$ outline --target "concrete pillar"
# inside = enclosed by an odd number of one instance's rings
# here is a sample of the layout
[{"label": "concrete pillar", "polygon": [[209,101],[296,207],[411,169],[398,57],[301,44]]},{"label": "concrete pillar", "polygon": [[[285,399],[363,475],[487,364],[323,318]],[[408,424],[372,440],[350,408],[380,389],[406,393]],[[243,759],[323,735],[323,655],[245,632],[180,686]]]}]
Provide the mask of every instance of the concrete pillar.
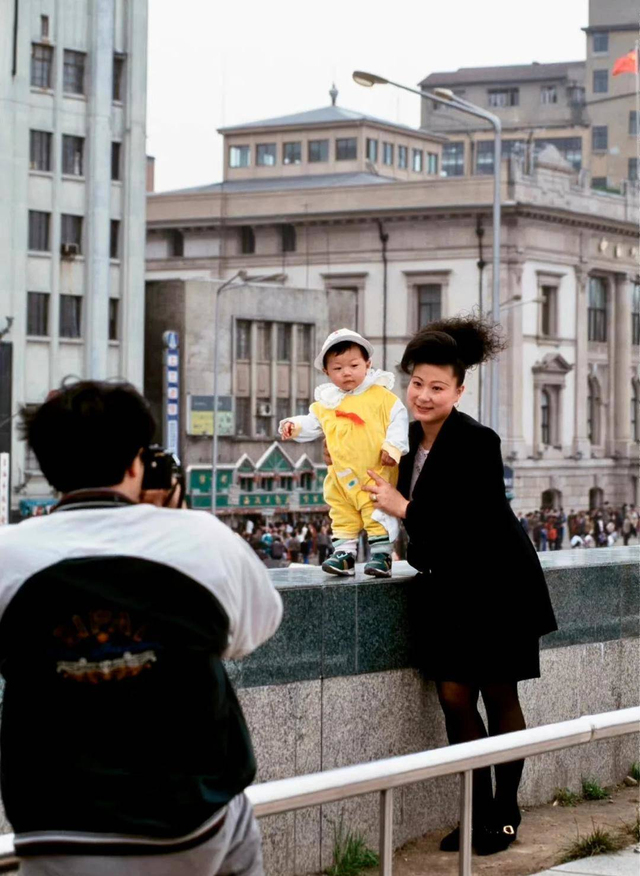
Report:
[{"label": "concrete pillar", "polygon": [[534,384],[534,413],[533,436],[533,453],[534,457],[542,451],[541,442],[541,399],[542,385],[536,381]]},{"label": "concrete pillar", "polygon": [[591,450],[588,438],[587,415],[587,405],[588,385],[587,381],[588,367],[588,273],[583,267],[576,267],[575,318],[575,385],[573,453],[589,459]]},{"label": "concrete pillar", "polygon": [[[618,355],[616,347],[617,339],[617,304],[616,283],[613,276],[609,276],[606,280],[607,298],[607,345],[608,349],[607,382],[606,386],[602,388],[607,397],[603,401],[605,417],[605,454],[612,457],[616,451],[615,419],[616,397],[616,366]],[[627,325],[627,332],[631,332],[630,319]]]},{"label": "concrete pillar", "polygon": [[502,368],[502,382],[506,390],[507,425],[506,438],[506,450],[521,457],[525,446],[525,440],[523,422],[523,322],[522,287],[523,265],[520,263],[508,264],[508,299],[511,305],[506,312],[505,319],[508,335],[508,350],[502,360],[506,366]]},{"label": "concrete pillar", "polygon": [[615,322],[613,331],[615,348],[615,358],[613,363],[614,379],[614,449],[625,457],[629,455],[631,444],[630,406],[631,402],[631,328],[632,280],[626,273],[617,273],[615,279]]},{"label": "concrete pillar", "polygon": [[87,137],[89,172],[87,179],[87,192],[84,236],[86,247],[85,280],[85,295],[86,313],[84,319],[86,337],[85,354],[86,359],[85,372],[88,379],[106,379],[107,374],[109,289],[110,285],[110,257],[111,141],[111,116],[114,39],[114,5],[111,0],[94,0],[91,6],[90,20],[92,53],[88,57],[88,80]]}]

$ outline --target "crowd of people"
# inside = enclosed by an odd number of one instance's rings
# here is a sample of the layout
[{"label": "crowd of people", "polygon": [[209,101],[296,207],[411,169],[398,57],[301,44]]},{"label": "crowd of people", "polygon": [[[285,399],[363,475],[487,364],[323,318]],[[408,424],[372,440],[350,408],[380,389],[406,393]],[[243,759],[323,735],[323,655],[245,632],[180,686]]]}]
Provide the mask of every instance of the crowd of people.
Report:
[{"label": "crowd of people", "polygon": [[533,541],[537,551],[558,550],[569,547],[576,548],[612,547],[619,543],[628,545],[631,539],[638,539],[640,512],[637,506],[626,504],[620,507],[614,507],[606,502],[601,508],[587,510],[571,510],[567,515],[563,508],[556,509],[546,508],[520,516],[520,523]]},{"label": "crowd of people", "polygon": [[325,517],[318,517],[314,519],[294,524],[282,521],[271,523],[262,521],[257,523],[250,518],[244,523],[239,525],[236,530],[251,546],[268,568],[282,568],[294,563],[321,565],[332,552],[332,545],[329,520]]}]

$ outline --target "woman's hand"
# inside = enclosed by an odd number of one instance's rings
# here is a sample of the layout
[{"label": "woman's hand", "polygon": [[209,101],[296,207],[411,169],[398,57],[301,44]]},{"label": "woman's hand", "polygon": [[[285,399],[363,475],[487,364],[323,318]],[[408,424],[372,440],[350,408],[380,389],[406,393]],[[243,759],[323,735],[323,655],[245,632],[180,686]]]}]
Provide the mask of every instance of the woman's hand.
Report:
[{"label": "woman's hand", "polygon": [[401,493],[385,480],[372,470],[368,470],[368,473],[375,483],[371,485],[365,485],[363,489],[372,494],[372,498],[380,510],[400,519],[404,519],[406,515],[406,511],[409,501],[403,497]]}]

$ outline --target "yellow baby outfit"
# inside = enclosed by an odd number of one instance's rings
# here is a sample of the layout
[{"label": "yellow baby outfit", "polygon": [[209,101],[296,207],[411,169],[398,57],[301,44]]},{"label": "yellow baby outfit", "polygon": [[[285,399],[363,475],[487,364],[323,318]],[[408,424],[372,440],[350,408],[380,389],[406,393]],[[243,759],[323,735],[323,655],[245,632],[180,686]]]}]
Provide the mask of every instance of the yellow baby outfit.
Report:
[{"label": "yellow baby outfit", "polygon": [[302,442],[314,440],[324,434],[332,461],[324,485],[324,498],[329,506],[333,538],[355,539],[363,528],[371,539],[385,535],[393,542],[398,534],[398,520],[376,508],[370,493],[361,488],[373,482],[366,469],[373,470],[395,486],[398,478],[398,466],[384,467],[379,460],[383,449],[398,463],[408,449],[408,418],[406,408],[392,392],[394,377],[391,373],[370,369],[362,384],[350,392],[344,392],[331,383],[318,387],[308,415],[289,418],[283,422],[294,422],[293,440]]}]

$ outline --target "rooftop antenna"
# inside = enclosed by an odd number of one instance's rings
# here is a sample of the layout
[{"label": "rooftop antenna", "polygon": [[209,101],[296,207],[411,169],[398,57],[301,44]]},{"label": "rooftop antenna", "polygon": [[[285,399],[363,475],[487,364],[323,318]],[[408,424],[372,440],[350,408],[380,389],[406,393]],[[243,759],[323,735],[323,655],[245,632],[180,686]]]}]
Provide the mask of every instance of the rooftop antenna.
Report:
[{"label": "rooftop antenna", "polygon": [[332,106],[336,105],[337,98],[339,93],[334,82],[331,89],[329,93],[331,98]]}]

